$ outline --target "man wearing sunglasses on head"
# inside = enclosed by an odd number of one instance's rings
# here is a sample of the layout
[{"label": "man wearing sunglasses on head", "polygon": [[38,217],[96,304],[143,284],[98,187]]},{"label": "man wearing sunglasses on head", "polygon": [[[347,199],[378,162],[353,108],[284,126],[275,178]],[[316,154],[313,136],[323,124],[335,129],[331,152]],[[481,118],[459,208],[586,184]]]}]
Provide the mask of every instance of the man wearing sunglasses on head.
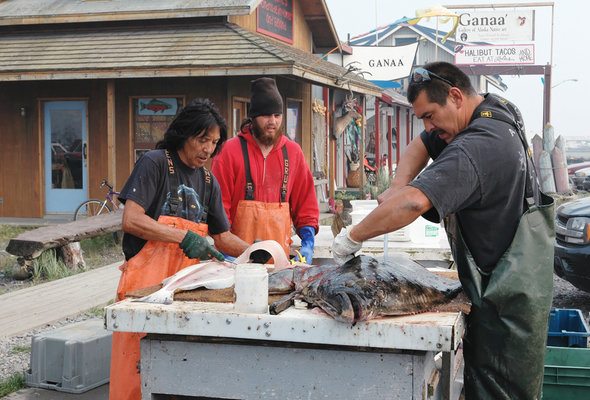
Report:
[{"label": "man wearing sunglasses on head", "polygon": [[[360,223],[348,230],[344,229],[335,239],[332,248],[335,261],[343,263],[359,251],[364,240],[405,227],[421,215],[432,221],[443,219],[462,285],[472,304],[464,340],[464,380],[466,399],[536,399],[540,397],[548,319],[552,298],[553,228],[553,200],[540,192],[530,156],[521,115],[513,104],[493,94],[477,94],[466,75],[451,63],[435,62],[413,71],[408,91],[408,98],[417,117],[424,121],[425,131],[411,143],[401,159],[392,187],[380,198],[380,205]],[[430,157],[434,161],[420,173]]]}]

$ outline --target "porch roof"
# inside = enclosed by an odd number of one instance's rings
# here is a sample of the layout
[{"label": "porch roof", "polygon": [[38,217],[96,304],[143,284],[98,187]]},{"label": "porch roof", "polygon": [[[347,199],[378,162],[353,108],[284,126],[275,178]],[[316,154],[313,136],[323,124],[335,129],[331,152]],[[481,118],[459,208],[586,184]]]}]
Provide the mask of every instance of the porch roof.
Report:
[{"label": "porch roof", "polygon": [[84,0],[80,1],[62,0],[13,0],[9,1],[0,1],[0,25],[19,25],[50,24],[80,22],[147,20],[160,19],[202,17],[240,15],[247,15],[252,13],[259,4],[260,0],[167,0],[148,0],[136,1],[120,0],[98,1]]},{"label": "porch roof", "polygon": [[73,28],[22,31],[0,35],[0,81],[135,78],[158,77],[276,75],[293,76],[319,84],[372,95],[379,95],[381,91],[379,87],[340,66],[298,49],[244,29],[232,23],[217,23],[158,26]]}]

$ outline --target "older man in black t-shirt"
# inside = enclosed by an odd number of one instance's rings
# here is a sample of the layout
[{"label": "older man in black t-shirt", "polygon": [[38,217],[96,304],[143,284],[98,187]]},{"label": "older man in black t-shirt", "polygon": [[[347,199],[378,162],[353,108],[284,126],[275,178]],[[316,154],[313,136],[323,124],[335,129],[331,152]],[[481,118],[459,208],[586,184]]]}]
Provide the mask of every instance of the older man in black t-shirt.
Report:
[{"label": "older man in black t-shirt", "polygon": [[[493,94],[480,95],[475,92],[468,77],[451,63],[438,62],[414,70],[408,92],[416,116],[424,121],[425,131],[411,143],[401,160],[391,188],[380,198],[381,204],[360,223],[348,231],[344,228],[335,239],[332,248],[334,259],[341,264],[362,248],[362,241],[404,227],[421,215],[437,221],[443,217],[462,285],[472,303],[464,343],[466,399],[537,399],[540,394],[543,372],[543,359],[552,289],[553,235],[553,200],[539,192],[528,150],[521,115],[514,105]],[[434,161],[418,176],[430,156]]]}]

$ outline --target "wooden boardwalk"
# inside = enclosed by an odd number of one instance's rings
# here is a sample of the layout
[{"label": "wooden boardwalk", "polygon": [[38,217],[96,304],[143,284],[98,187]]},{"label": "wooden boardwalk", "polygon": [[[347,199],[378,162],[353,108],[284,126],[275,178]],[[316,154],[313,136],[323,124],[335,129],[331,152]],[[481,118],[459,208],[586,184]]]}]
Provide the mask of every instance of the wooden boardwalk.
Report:
[{"label": "wooden boardwalk", "polygon": [[16,335],[82,312],[107,303],[115,298],[120,272],[118,268],[122,262],[117,262],[112,264],[68,277],[0,295],[0,337]]}]

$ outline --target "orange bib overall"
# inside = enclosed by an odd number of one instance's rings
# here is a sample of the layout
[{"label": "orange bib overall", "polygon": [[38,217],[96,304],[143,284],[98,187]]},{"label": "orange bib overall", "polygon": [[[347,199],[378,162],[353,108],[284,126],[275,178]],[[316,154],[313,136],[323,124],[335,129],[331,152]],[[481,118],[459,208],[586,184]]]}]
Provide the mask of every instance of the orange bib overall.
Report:
[{"label": "orange bib overall", "polygon": [[[117,291],[117,301],[123,300],[128,292],[160,284],[164,279],[173,275],[180,270],[190,265],[196,264],[200,260],[187,258],[178,243],[149,240],[139,252],[120,267],[122,274]],[[140,339],[146,335],[143,333],[114,332],[112,336],[112,346],[109,400],[141,400],[141,381],[139,372],[140,350]],[[179,202],[172,196],[170,202],[171,216],[162,215],[157,219],[159,223],[180,229],[192,231],[204,237],[208,234],[207,211],[210,199],[211,175],[205,168],[205,192],[203,198],[204,211],[198,223],[175,216]],[[166,150],[166,156],[168,160],[169,193],[178,193],[179,181],[173,156],[177,159],[177,155]]]},{"label": "orange bib overall", "polygon": [[[120,268],[122,272],[117,291],[117,301],[123,300],[126,294],[132,291],[160,284],[166,278],[174,274],[183,268],[198,263],[200,260],[187,258],[177,243],[152,241],[148,241],[140,252],[123,264]],[[109,400],[141,400],[141,384],[139,371],[140,351],[140,339],[146,335],[143,333],[114,332],[112,336],[112,347],[109,396]],[[188,229],[202,236],[206,236],[208,232],[207,224],[189,221],[178,217],[160,216],[157,222],[182,229]]]},{"label": "orange bib overall", "polygon": [[291,222],[290,207],[286,199],[289,170],[288,156],[286,147],[283,147],[284,171],[283,180],[280,195],[280,201],[275,203],[269,203],[254,200],[254,184],[251,175],[246,140],[240,137],[244,162],[246,178],[246,198],[238,203],[236,213],[232,220],[231,232],[251,245],[256,240],[276,240],[283,248],[287,257],[289,257],[291,241]]}]

